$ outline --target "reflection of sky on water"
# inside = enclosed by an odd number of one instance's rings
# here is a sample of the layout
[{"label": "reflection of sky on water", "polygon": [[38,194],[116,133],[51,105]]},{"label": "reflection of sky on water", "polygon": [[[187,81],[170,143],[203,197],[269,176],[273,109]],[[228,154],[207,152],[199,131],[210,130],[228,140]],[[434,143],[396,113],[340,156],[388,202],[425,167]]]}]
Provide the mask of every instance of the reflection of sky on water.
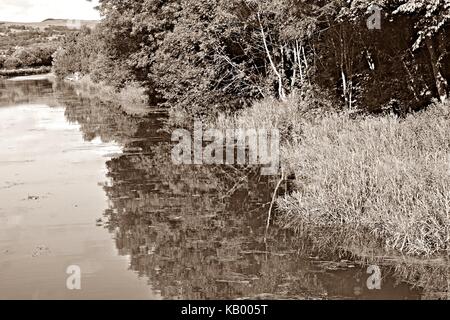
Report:
[{"label": "reflection of sky on water", "polygon": [[[110,154],[120,154],[122,148],[113,141],[105,143],[98,137],[86,142],[83,137],[80,124],[66,120],[64,107],[50,107],[44,104],[4,106],[0,108],[0,217],[0,298],[48,299],[65,298],[125,298],[158,298],[144,280],[137,277],[128,270],[129,259],[119,255],[109,232],[95,224],[107,207],[107,199],[99,183],[107,179],[105,162]],[[82,272],[82,291],[68,291],[65,286],[67,277],[66,268],[70,265],[80,265]]]}]

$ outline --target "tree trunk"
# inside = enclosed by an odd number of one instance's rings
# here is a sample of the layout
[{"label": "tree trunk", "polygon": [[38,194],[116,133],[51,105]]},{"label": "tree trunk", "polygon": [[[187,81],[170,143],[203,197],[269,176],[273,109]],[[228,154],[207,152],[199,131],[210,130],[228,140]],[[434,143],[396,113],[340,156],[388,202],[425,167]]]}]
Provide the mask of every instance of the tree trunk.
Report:
[{"label": "tree trunk", "polygon": [[448,97],[448,84],[446,80],[442,74],[440,64],[439,57],[439,53],[437,49],[437,45],[435,43],[431,38],[426,38],[426,44],[430,55],[431,63],[435,80],[437,91],[441,101],[445,101]]},{"label": "tree trunk", "polygon": [[274,72],[278,79],[278,92],[280,100],[285,101],[286,97],[283,85],[283,80],[282,76],[278,70],[277,69],[271,55],[267,42],[266,37],[263,26],[261,22],[259,14],[258,13],[258,18],[260,26],[262,41],[263,39],[263,44],[270,64]]},{"label": "tree trunk", "polygon": [[301,45],[300,47],[297,40],[296,43],[296,48],[295,52],[297,60],[297,64],[299,69],[301,81],[301,84],[303,84],[304,80],[304,74],[303,69],[301,56],[300,52]]}]

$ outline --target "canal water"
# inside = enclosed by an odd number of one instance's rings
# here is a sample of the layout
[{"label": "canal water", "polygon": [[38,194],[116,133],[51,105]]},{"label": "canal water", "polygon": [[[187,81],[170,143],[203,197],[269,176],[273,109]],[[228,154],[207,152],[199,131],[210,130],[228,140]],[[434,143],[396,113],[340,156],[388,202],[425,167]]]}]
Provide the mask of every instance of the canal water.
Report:
[{"label": "canal water", "polygon": [[[80,92],[72,86],[45,79],[23,80],[19,81],[0,81],[0,299],[378,299],[413,299],[443,297],[447,286],[444,281],[448,271],[444,266],[418,263],[414,266],[404,261],[386,264],[353,258],[341,252],[330,253],[319,250],[310,238],[272,226],[265,240],[265,223],[276,179],[262,177],[256,168],[237,168],[221,166],[176,166],[170,160],[170,136],[164,129],[165,113],[156,113],[144,118],[127,116],[115,106],[105,104]],[[69,272],[74,266],[81,271],[80,290],[70,290]],[[379,267],[379,276],[374,270]]]}]

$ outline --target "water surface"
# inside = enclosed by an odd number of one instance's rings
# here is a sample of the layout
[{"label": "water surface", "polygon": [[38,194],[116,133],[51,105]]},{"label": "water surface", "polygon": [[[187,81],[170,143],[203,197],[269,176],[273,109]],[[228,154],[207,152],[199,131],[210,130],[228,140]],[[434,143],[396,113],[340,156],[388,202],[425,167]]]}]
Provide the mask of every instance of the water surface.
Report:
[{"label": "water surface", "polygon": [[[165,115],[160,113],[144,118],[129,117],[113,106],[105,105],[66,85],[44,80],[0,82],[0,294],[0,298],[51,299],[77,298],[118,299],[236,299],[250,298],[311,299],[356,298],[417,299],[443,293],[446,268],[441,266],[410,269],[409,263],[381,264],[382,280],[381,290],[370,290],[367,285],[369,260],[364,263],[352,260],[348,255],[323,253],[309,239],[272,226],[265,242],[265,221],[276,178],[261,177],[257,168],[238,168],[219,166],[174,166],[170,160],[169,135],[162,130]],[[71,265],[79,265],[82,272],[82,289],[71,291],[66,288],[66,268]]]}]

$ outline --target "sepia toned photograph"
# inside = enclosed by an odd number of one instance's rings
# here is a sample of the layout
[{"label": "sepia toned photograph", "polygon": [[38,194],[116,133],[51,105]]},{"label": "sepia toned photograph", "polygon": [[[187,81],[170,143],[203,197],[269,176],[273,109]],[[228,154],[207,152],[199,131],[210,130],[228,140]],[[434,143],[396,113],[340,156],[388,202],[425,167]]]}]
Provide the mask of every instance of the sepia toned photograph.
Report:
[{"label": "sepia toned photograph", "polygon": [[240,316],[260,318],[276,314],[271,303],[344,300],[450,300],[450,0],[0,0],[0,300],[150,300],[157,306],[165,300],[178,303],[167,309],[178,317],[229,318]]}]

